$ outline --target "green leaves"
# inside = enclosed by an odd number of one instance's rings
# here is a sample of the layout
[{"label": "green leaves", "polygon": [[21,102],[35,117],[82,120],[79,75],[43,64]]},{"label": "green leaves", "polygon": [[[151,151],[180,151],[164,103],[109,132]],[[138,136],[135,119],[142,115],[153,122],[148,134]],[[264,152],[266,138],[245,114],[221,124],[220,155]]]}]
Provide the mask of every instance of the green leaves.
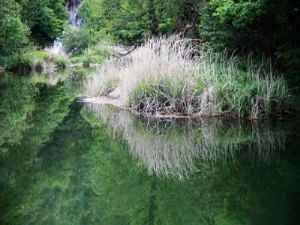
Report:
[{"label": "green leaves", "polygon": [[54,38],[60,36],[60,34],[63,29],[64,24],[67,17],[67,13],[65,9],[63,0],[56,1],[52,0],[43,0],[39,1],[33,0],[28,0],[28,3],[24,7],[22,13],[22,17],[33,31],[31,35],[35,42],[40,45],[44,46],[48,43],[53,41]]},{"label": "green leaves", "polygon": [[0,63],[4,65],[8,61],[7,57],[12,57],[19,58],[19,54],[27,48],[31,47],[30,43],[34,42],[40,46],[43,47],[52,42],[54,38],[59,36],[63,28],[67,15],[64,5],[64,0],[20,0],[16,1],[10,0],[1,0],[0,15]]},{"label": "green leaves", "polygon": [[231,22],[234,26],[238,28],[240,27],[244,27],[250,24],[255,21],[255,19],[263,14],[267,5],[267,0],[241,0],[237,1],[229,0],[222,1],[224,0],[212,0],[211,3],[215,8],[215,12],[214,15],[223,22]]},{"label": "green leaves", "polygon": [[29,34],[29,30],[27,26],[23,24],[19,18],[11,16],[5,16],[0,22],[0,54],[3,55],[9,55],[14,53],[18,53],[22,47],[28,43],[28,40],[27,35]]},{"label": "green leaves", "polygon": [[85,50],[91,42],[91,37],[89,32],[87,29],[79,27],[71,27],[69,26],[65,28],[65,29],[62,36],[62,40],[64,47],[64,48],[67,53],[71,53],[75,55],[83,52],[84,48]]},{"label": "green leaves", "polygon": [[180,32],[194,26],[196,22],[196,18],[199,7],[199,1],[195,0],[184,1],[170,0],[165,1],[151,0],[84,0],[79,8],[79,14],[83,19],[83,26],[86,26],[94,36],[101,38],[108,38],[114,41],[129,44],[135,44],[151,36],[170,34],[176,32]]},{"label": "green leaves", "polygon": [[15,16],[19,16],[21,9],[21,5],[15,1],[13,0],[1,0],[0,14],[0,18],[1,20],[7,15]]}]

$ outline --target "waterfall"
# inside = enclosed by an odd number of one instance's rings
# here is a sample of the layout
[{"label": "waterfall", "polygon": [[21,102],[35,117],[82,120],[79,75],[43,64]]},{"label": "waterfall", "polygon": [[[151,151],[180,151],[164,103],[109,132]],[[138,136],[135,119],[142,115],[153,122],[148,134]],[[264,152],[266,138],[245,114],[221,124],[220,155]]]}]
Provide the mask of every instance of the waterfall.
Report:
[{"label": "waterfall", "polygon": [[66,6],[69,12],[69,24],[73,26],[78,26],[80,25],[82,20],[78,17],[77,10],[78,7],[81,2],[81,0],[66,0]]},{"label": "waterfall", "polygon": [[63,55],[65,54],[63,50],[63,45],[59,38],[56,38],[54,42],[52,47],[48,49],[45,50],[55,55]]},{"label": "waterfall", "polygon": [[[79,4],[83,1],[81,0],[66,0],[65,2],[67,10],[68,10],[69,13],[68,24],[74,27],[80,26],[82,19],[78,17],[77,11]],[[45,50],[53,54],[58,54],[63,55],[65,54],[63,50],[63,45],[59,38],[56,38],[51,48],[48,48]]]}]

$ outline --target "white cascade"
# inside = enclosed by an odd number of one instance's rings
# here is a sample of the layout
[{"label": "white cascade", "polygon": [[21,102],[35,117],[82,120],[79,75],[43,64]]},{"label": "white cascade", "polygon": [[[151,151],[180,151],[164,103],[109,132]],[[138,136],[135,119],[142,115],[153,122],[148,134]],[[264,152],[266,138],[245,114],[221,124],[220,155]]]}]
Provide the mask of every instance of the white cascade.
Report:
[{"label": "white cascade", "polygon": [[77,11],[78,7],[82,0],[69,0],[66,2],[66,6],[69,12],[69,24],[73,26],[80,26],[81,22],[82,22],[81,18],[78,17]]},{"label": "white cascade", "polygon": [[[69,17],[68,21],[69,25],[73,26],[74,27],[80,26],[82,19],[78,17],[77,11],[78,7],[82,0],[66,0],[66,7],[69,13]],[[47,48],[46,51],[50,52],[51,54],[60,55],[65,55],[64,51],[63,50],[63,45],[60,39],[58,38],[56,38],[51,48]]]}]

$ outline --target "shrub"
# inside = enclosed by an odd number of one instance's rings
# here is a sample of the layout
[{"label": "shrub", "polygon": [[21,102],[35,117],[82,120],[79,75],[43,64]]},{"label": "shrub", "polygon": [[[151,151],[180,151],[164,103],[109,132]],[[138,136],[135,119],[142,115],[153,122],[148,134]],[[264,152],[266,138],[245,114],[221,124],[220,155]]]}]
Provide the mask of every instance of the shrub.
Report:
[{"label": "shrub", "polygon": [[21,20],[20,19],[13,16],[4,16],[6,17],[0,19],[0,58],[7,55],[18,54],[24,47],[24,45],[27,45],[29,41],[28,38],[29,30],[27,26],[23,24]]},{"label": "shrub", "polygon": [[35,51],[27,52],[21,55],[13,55],[9,57],[6,57],[6,64],[5,64],[7,69],[11,69],[16,68],[21,66],[24,67],[24,66],[30,68],[30,70],[35,70],[38,72],[42,72],[45,68],[46,67],[53,67],[59,69],[65,69],[69,63],[67,57],[64,56],[54,55],[46,51],[37,51],[39,50]]},{"label": "shrub", "polygon": [[[7,15],[2,17],[0,16],[0,65],[6,68],[10,68],[20,61],[21,54],[25,50],[29,43],[28,34],[29,36],[29,28],[24,24],[22,22],[18,17]],[[0,12],[3,8],[5,12],[4,15],[9,12],[10,12],[8,6],[3,6],[1,1],[1,7]]]},{"label": "shrub", "polygon": [[66,53],[70,53],[74,55],[77,55],[83,52],[88,46],[91,42],[91,37],[88,30],[84,28],[78,27],[67,26],[64,31],[61,39]]},{"label": "shrub", "polygon": [[63,69],[67,67],[68,61],[67,57],[63,56],[57,55],[52,54],[46,51],[34,51],[26,53],[23,56],[23,60],[30,64],[33,67],[31,68],[41,67],[41,69],[46,66],[51,66],[51,65],[56,67],[59,69]]},{"label": "shrub", "polygon": [[52,55],[52,59],[55,65],[60,69],[65,69],[67,67],[68,63],[68,59],[66,57],[57,55]]},{"label": "shrub", "polygon": [[102,64],[105,60],[111,53],[110,49],[106,47],[98,46],[93,46],[84,50],[82,54],[76,56],[71,59],[72,63],[81,63],[84,65],[82,66],[88,67],[92,64]]}]

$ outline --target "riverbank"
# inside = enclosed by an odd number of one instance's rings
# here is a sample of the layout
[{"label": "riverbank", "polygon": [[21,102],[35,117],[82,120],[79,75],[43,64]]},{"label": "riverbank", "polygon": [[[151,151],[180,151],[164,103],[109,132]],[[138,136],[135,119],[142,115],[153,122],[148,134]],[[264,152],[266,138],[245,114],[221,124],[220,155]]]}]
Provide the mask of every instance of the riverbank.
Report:
[{"label": "riverbank", "polygon": [[33,71],[36,71],[40,73],[45,73],[58,70],[62,70],[69,66],[70,62],[68,56],[52,54],[44,50],[38,50],[36,51],[29,51],[19,55],[13,55],[2,58],[1,61],[3,61],[3,67],[8,71],[16,72],[20,74],[27,74]]}]

